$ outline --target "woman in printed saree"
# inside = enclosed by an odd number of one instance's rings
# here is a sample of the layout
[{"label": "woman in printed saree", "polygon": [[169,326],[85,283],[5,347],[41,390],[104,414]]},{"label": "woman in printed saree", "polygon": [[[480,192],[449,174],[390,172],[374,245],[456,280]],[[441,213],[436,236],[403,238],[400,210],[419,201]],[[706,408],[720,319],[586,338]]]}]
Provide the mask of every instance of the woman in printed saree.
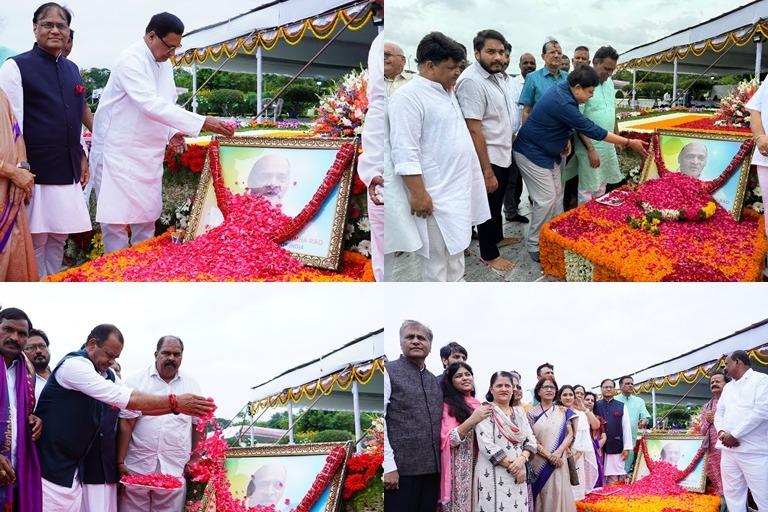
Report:
[{"label": "woman in printed saree", "polygon": [[492,403],[492,414],[476,425],[475,430],[478,446],[478,458],[475,470],[475,505],[474,512],[534,511],[526,478],[526,463],[536,451],[536,440],[527,421],[522,407],[511,407],[514,383],[520,384],[508,371],[498,371],[491,377],[490,386],[486,399]]},{"label": "woman in printed saree", "polygon": [[606,422],[604,418],[593,413],[594,406],[597,400],[597,396],[592,392],[585,392],[584,404],[589,412],[591,412],[598,421],[598,427],[591,426],[591,432],[598,468],[597,482],[594,487],[601,487],[604,485],[603,454],[602,449],[607,439],[607,435],[604,426]]},{"label": "woman in printed saree", "polygon": [[476,399],[473,372],[470,366],[463,362],[457,362],[448,366],[441,383],[444,398],[441,434],[441,471],[440,501],[443,512],[471,512],[473,507],[473,470],[477,454],[473,428],[481,421],[491,415],[492,408],[491,404],[482,404]]},{"label": "woman in printed saree", "polygon": [[5,93],[0,88],[0,281],[38,281],[38,275],[31,235],[27,218],[25,203],[30,197],[34,183],[34,176],[21,162],[26,162],[26,150],[20,128],[12,112],[10,103]]},{"label": "woman in printed saree", "polygon": [[597,464],[594,452],[588,419],[582,402],[576,398],[575,389],[569,385],[565,385],[560,388],[557,398],[557,403],[571,410],[576,414],[571,420],[574,436],[574,440],[570,448],[576,467],[580,483],[572,486],[574,499],[578,501],[584,499],[587,493],[591,491],[597,479]]},{"label": "woman in printed saree", "polygon": [[534,395],[540,404],[528,411],[528,418],[537,441],[538,450],[533,460],[536,478],[532,486],[536,512],[575,512],[576,508],[572,490],[566,456],[574,436],[572,426],[569,420],[576,415],[571,410],[554,404],[558,388],[556,381],[551,376],[544,376],[534,388]]}]

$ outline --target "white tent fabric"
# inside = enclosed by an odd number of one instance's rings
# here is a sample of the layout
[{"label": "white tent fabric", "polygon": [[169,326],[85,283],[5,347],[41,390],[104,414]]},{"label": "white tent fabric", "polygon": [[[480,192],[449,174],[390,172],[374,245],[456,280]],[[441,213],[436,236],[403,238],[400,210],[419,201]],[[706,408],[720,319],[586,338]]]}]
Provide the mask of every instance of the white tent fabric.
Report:
[{"label": "white tent fabric", "polygon": [[230,56],[235,56],[225,63],[221,70],[237,72],[257,73],[256,53],[260,51],[263,59],[261,72],[292,76],[321,49],[327,39],[343,29],[344,23],[349,23],[348,27],[303,74],[307,77],[338,78],[352,69],[366,66],[369,46],[378,33],[370,14],[363,15],[367,7],[367,1],[333,0],[275,0],[255,8],[248,12],[214,24],[188,32],[183,39],[184,48],[173,57],[176,65],[216,68]]},{"label": "white tent fabric", "polygon": [[[757,0],[748,4],[723,14],[710,20],[669,35],[656,41],[633,48],[621,54],[617,68],[617,71],[637,69],[659,72],[673,72],[675,57],[677,57],[677,73],[698,74],[705,72],[709,75],[740,74],[755,70],[756,45],[754,39],[758,36],[762,41],[768,37],[768,0]],[[768,45],[761,45],[761,72],[768,71]],[[724,51],[728,51],[726,55],[719,59]]]},{"label": "white tent fabric", "polygon": [[703,404],[711,398],[708,379],[712,371],[723,366],[723,356],[737,350],[744,350],[750,353],[752,358],[752,369],[768,374],[768,318],[728,336],[707,344],[699,348],[671,359],[641,370],[633,374],[636,393],[647,402],[676,403],[684,396],[680,404],[693,406]]}]

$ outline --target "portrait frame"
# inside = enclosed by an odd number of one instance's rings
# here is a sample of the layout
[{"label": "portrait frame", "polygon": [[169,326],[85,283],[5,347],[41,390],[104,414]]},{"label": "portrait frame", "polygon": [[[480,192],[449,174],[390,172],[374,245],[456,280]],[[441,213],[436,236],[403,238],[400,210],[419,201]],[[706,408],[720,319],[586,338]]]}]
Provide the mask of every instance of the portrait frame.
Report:
[{"label": "portrait frame", "polygon": [[[231,448],[227,450],[225,465],[233,497],[238,500],[245,498],[248,507],[247,484],[258,469],[267,464],[282,464],[286,471],[285,490],[277,510],[295,508],[310,489],[316,477],[324,467],[328,455],[334,448],[341,447],[346,451],[345,459],[316,503],[310,510],[314,512],[338,512],[342,501],[342,486],[346,473],[346,462],[352,453],[353,441],[284,445],[264,445],[242,448]],[[211,502],[212,485],[208,484],[205,499],[199,510],[207,510]],[[290,499],[287,504],[284,499]]]},{"label": "portrait frame", "polygon": [[[282,201],[281,210],[288,216],[295,217],[309,201],[322,183],[342,144],[351,143],[357,148],[358,138],[275,137],[242,136],[231,138],[218,138],[223,183],[232,193],[246,193],[247,182],[253,166],[263,156],[276,154],[284,156],[290,162],[290,173]],[[304,265],[326,270],[340,271],[346,225],[356,160],[353,156],[336,185],[317,213],[298,234],[281,245]],[[191,212],[185,240],[190,240],[209,230],[209,220],[222,216],[218,210],[211,171],[209,156],[204,165]]]},{"label": "portrait frame", "polygon": [[[678,156],[684,147],[691,143],[701,143],[707,147],[708,155],[708,160],[700,178],[704,182],[718,177],[733,159],[744,141],[750,137],[746,135],[687,130],[657,129],[662,158],[669,170],[675,172],[678,167]],[[713,195],[716,201],[726,209],[736,221],[740,221],[748,180],[751,157],[747,157],[742,164],[726,182]],[[654,142],[651,141],[650,156],[645,160],[640,180],[641,184],[658,177],[658,170],[653,156],[655,151]]]},{"label": "portrait frame", "polygon": [[[681,449],[681,453],[676,466],[681,470],[685,469],[694,458],[706,436],[700,435],[668,434],[648,434],[644,436],[650,459],[656,461],[661,460],[662,449],[669,443],[676,443]],[[706,488],[706,465],[708,454],[706,450],[697,464],[688,476],[678,484],[690,491],[704,493]],[[643,450],[638,450],[634,465],[631,483],[635,482],[649,473]]]}]

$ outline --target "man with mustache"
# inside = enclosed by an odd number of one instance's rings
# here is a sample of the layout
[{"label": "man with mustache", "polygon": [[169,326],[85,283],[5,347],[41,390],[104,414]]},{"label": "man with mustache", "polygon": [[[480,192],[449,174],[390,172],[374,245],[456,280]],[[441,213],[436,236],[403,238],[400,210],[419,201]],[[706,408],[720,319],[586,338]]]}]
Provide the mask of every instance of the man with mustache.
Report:
[{"label": "man with mustache", "polygon": [[47,335],[42,330],[36,329],[30,329],[28,338],[24,350],[25,354],[31,363],[35,370],[35,401],[37,402],[49,376],[51,375],[50,362],[49,341]]},{"label": "man with mustache", "polygon": [[[183,509],[185,490],[183,474],[191,452],[202,438],[202,432],[196,431],[197,418],[182,414],[156,416],[150,414],[139,415],[131,411],[123,410],[120,414],[119,428],[117,438],[117,453],[118,471],[122,474],[139,474],[162,473],[172,475],[180,479],[183,487],[171,492],[160,492],[128,487],[120,500],[120,512],[176,512]],[[180,338],[171,335],[161,337],[156,346],[155,363],[146,370],[127,379],[126,383],[129,387],[153,394],[177,394],[189,393],[200,394],[199,383],[179,370],[183,356],[184,344]]]},{"label": "man with mustache", "polygon": [[717,447],[721,449],[721,474],[723,485],[723,491],[729,510],[742,511],[747,508],[747,490],[750,490],[759,511],[768,510],[768,456],[765,449],[765,442],[768,437],[768,376],[751,369],[750,357],[746,351],[738,350],[726,356],[725,373],[734,380],[724,387],[715,413],[714,424],[718,434]]},{"label": "man with mustache", "polygon": [[718,404],[720,398],[724,387],[731,379],[725,375],[724,370],[718,370],[713,372],[710,378],[710,388],[713,398],[703,406],[700,415],[700,433],[705,436],[704,444],[708,454],[707,459],[706,472],[707,476],[711,481],[715,488],[715,494],[719,496],[724,500],[722,482],[720,471],[721,450],[715,446],[718,439],[717,431],[713,423]]},{"label": "man with mustache", "polygon": [[42,422],[32,412],[34,405],[34,371],[22,352],[27,342],[32,324],[25,312],[16,308],[5,308],[0,311],[0,354],[3,360],[2,371],[0,375],[0,418],[2,425],[4,443],[0,446],[0,506],[2,510],[27,511],[42,510],[42,496],[40,470],[35,442],[41,434]]}]

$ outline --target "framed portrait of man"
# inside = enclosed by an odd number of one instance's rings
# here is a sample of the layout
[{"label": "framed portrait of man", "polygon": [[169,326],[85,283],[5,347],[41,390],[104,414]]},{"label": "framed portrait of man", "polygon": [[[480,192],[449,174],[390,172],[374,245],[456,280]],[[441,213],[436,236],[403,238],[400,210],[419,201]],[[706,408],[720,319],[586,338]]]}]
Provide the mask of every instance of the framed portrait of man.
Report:
[{"label": "framed portrait of man", "polygon": [[[710,181],[719,177],[735,158],[743,142],[750,137],[744,135],[675,130],[658,130],[661,157],[665,167],[672,172],[679,172],[703,181]],[[714,199],[736,219],[740,219],[749,173],[750,158],[748,155],[722,187],[712,192]],[[658,169],[653,155],[656,148],[650,147],[651,154],[646,160],[640,182],[658,178]]]},{"label": "framed portrait of man", "polygon": [[[295,137],[237,137],[222,140],[219,147],[222,181],[229,190],[236,194],[261,195],[288,217],[296,217],[308,204],[323,183],[342,145],[346,143],[355,143],[354,139]],[[338,271],[343,246],[354,164],[354,157],[313,218],[294,236],[281,244],[305,265]],[[219,225],[225,220],[218,206],[212,178],[209,159],[204,167],[196,197],[191,213],[188,237],[194,238]]]},{"label": "framed portrait of man", "polygon": [[[654,462],[659,461],[667,462],[682,470],[686,469],[695,458],[704,439],[702,435],[658,434],[649,434],[644,437],[649,458]],[[706,464],[707,454],[705,451],[690,473],[678,484],[688,490],[696,492],[704,492],[706,485]],[[632,483],[650,474],[649,464],[642,449],[637,455],[632,476]]]}]

